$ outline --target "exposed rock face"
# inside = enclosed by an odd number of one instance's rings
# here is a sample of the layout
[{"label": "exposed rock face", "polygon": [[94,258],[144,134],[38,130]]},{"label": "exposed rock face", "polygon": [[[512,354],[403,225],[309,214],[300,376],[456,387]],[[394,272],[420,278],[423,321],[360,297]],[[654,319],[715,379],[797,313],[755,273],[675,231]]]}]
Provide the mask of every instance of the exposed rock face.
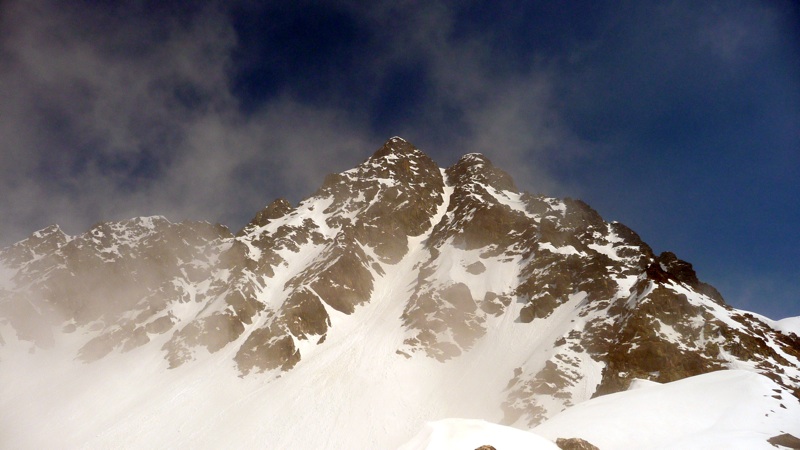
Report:
[{"label": "exposed rock face", "polygon": [[786,433],[776,436],[774,436],[768,439],[768,442],[775,447],[779,448],[800,449],[800,439],[790,434]]},{"label": "exposed rock face", "polygon": [[504,422],[530,426],[588,397],[625,390],[634,378],[664,382],[744,364],[792,390],[800,399],[800,337],[773,329],[762,318],[727,307],[718,291],[700,280],[691,265],[668,252],[657,255],[630,228],[605,220],[581,200],[548,198],[518,191],[511,177],[480,154],[468,154],[444,171],[412,144],[394,137],[356,168],[328,176],[314,195],[294,206],[282,199],[274,200],[234,236],[224,227],[202,223],[173,224],[160,217],[99,224],[72,238],[53,225],[0,252],[0,346],[13,334],[40,347],[50,345],[62,333],[79,333],[91,337],[76,356],[87,361],[149,345],[162,350],[168,367],[177,367],[214,352],[230,355],[242,375],[270,371],[288,371],[324,345],[338,318],[353,317],[377,302],[396,302],[397,358],[431,358],[444,365],[481,347],[504,351],[494,340],[500,329],[536,330],[536,340],[504,374]]},{"label": "exposed rock face", "polygon": [[[205,269],[208,259],[230,234],[226,228],[205,223],[188,223],[172,224],[160,216],[109,223],[99,223],[81,236],[69,237],[56,227],[47,228],[3,251],[0,256],[7,267],[14,270],[12,288],[5,291],[0,299],[0,312],[22,336],[44,346],[53,341],[53,327],[62,326],[68,331],[83,326],[105,330],[80,353],[85,360],[101,357],[119,345],[136,346],[130,341],[148,342],[148,334],[166,332],[174,318],[165,310],[168,303],[188,300],[175,290],[175,283],[199,283],[210,275]],[[139,312],[135,319],[129,318],[134,310]]]}]

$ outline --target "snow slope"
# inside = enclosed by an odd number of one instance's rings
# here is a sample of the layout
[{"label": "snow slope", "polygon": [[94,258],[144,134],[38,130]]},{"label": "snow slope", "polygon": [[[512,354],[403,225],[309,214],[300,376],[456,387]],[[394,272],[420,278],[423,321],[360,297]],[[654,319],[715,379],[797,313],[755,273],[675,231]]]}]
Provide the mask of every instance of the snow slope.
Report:
[{"label": "snow slope", "polygon": [[773,327],[776,329],[785,333],[793,333],[800,336],[800,317],[789,317],[773,322]]},{"label": "snow slope", "polygon": [[[85,365],[71,361],[70,342],[62,341],[61,347],[27,354],[29,345],[17,340],[4,348],[4,361],[14,361],[15,370],[0,370],[0,431],[6,448],[116,448],[124,441],[126,448],[292,448],[296,449],[395,448],[410,439],[427,421],[456,416],[476,418],[496,422],[503,418],[500,406],[509,376],[522,364],[545,364],[550,336],[541,329],[513,321],[513,315],[492,319],[485,338],[468,353],[445,364],[417,353],[409,358],[395,352],[407,336],[400,319],[404,303],[391,300],[409,289],[415,275],[403,267],[414,263],[422,243],[411,241],[409,255],[399,263],[396,277],[378,278],[372,300],[350,316],[329,309],[332,324],[324,345],[307,346],[306,355],[288,374],[277,371],[241,377],[230,358],[234,348],[199,356],[196,362],[168,370],[157,345],[138,348],[124,354],[114,354]],[[558,335],[571,326],[569,312],[574,305],[568,304],[554,314],[563,319],[548,321],[548,328]],[[65,335],[77,349],[81,344],[80,335]]]},{"label": "snow slope", "polygon": [[602,449],[704,449],[715,448],[738,449],[775,449],[766,439],[786,433],[800,437],[800,404],[791,394],[763,375],[741,370],[726,370],[701,375],[661,385],[650,382],[630,390],[592,399],[564,411],[531,431],[551,439],[567,436],[583,438]]},{"label": "snow slope", "polygon": [[447,419],[429,423],[411,440],[399,449],[404,450],[444,450],[473,449],[483,445],[490,445],[503,450],[526,449],[556,449],[554,441],[559,438],[579,437],[602,449],[760,449],[775,449],[767,440],[772,437],[784,434],[800,435],[800,405],[794,397],[767,378],[749,371],[729,370],[700,375],[663,385],[645,380],[636,380],[630,390],[593,399],[570,408],[529,432],[476,420],[464,419]]},{"label": "snow slope", "polygon": [[524,431],[479,420],[459,419],[446,419],[427,423],[421,432],[405,445],[401,446],[399,450],[450,450],[475,449],[483,445],[490,445],[501,450],[555,450],[559,448],[552,442],[535,434]]}]

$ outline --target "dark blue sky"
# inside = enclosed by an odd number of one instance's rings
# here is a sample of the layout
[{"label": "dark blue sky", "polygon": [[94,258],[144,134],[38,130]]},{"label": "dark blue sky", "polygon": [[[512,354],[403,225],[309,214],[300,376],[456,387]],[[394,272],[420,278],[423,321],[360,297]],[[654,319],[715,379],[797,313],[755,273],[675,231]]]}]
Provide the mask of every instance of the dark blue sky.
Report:
[{"label": "dark blue sky", "polygon": [[171,219],[207,219],[238,228],[261,207],[279,195],[297,201],[314,190],[326,173],[344,170],[363,160],[391,136],[402,135],[446,166],[466,152],[482,152],[513,175],[521,187],[533,192],[584,199],[606,219],[623,222],[638,232],[657,252],[669,250],[693,264],[702,279],[716,285],[731,304],[776,318],[800,315],[800,232],[800,10],[794,1],[380,2],[71,2],[52,0],[10,0],[0,4],[0,182],[0,241],[5,246],[50,223],[60,223],[70,233],[79,233],[96,221],[159,213]]}]

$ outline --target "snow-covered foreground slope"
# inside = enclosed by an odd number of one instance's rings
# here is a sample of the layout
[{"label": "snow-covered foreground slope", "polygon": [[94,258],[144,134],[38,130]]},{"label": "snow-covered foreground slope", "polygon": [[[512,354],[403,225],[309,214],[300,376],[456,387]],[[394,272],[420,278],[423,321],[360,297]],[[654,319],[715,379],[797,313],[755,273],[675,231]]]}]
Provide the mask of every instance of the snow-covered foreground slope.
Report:
[{"label": "snow-covered foreground slope", "polygon": [[663,385],[651,382],[636,383],[631,390],[596,398],[569,408],[531,431],[552,439],[566,435],[580,437],[603,449],[645,449],[775,449],[766,440],[785,433],[800,437],[800,404],[795,397],[768,378],[750,371],[727,370],[695,376]]},{"label": "snow-covered foreground slope", "polygon": [[[25,367],[27,373],[35,368],[40,377],[14,380],[9,371],[2,371],[3,400],[0,432],[3,448],[282,448],[303,449],[400,448],[404,450],[452,450],[490,445],[498,449],[556,449],[552,442],[561,437],[580,437],[602,449],[773,449],[766,439],[786,433],[800,436],[800,405],[793,396],[764,376],[739,370],[713,372],[662,385],[650,382],[637,383],[628,391],[607,395],[573,406],[529,432],[472,419],[441,419],[459,410],[457,405],[446,409],[427,396],[446,386],[420,383],[418,391],[386,389],[401,375],[382,382],[358,378],[358,374],[343,368],[354,361],[332,366],[326,377],[312,377],[301,383],[287,379],[263,383],[253,379],[240,379],[230,366],[222,365],[198,371],[188,367],[161,373],[156,380],[150,372],[156,359],[133,363],[120,360],[107,364]],[[51,364],[57,362],[42,355],[25,360]]]},{"label": "snow-covered foreground slope", "polygon": [[[241,376],[226,353],[206,354],[195,363],[168,370],[161,354],[144,347],[86,364],[73,361],[68,347],[82,344],[77,334],[66,335],[57,347],[28,354],[29,344],[16,340],[3,347],[3,368],[0,372],[0,443],[3,448],[193,448],[392,449],[404,445],[406,450],[472,449],[488,444],[502,450],[518,448],[547,449],[556,438],[581,437],[603,449],[680,448],[773,448],[765,440],[784,433],[800,436],[800,407],[796,398],[768,378],[749,371],[734,370],[714,372],[666,384],[638,381],[628,391],[602,396],[573,406],[532,431],[538,435],[473,419],[500,421],[504,375],[523,360],[542,360],[549,354],[543,347],[549,332],[529,332],[525,324],[497,321],[488,332],[492,339],[447,364],[418,355],[409,359],[392,351],[406,337],[399,324],[402,305],[389,301],[391,292],[409,281],[400,279],[377,286],[375,300],[364,306],[359,316],[333,315],[328,345],[309,346],[309,354],[291,372]],[[569,314],[561,322],[550,321],[551,333],[560,333],[558,327],[573,326]],[[470,417],[466,419],[439,420],[450,417]]]},{"label": "snow-covered foreground slope", "polygon": [[444,419],[439,421],[427,423],[421,432],[398,450],[447,450],[476,449],[482,446],[487,445],[504,450],[557,450],[559,447],[549,440],[530,432],[473,419]]},{"label": "snow-covered foreground slope", "polygon": [[596,398],[569,408],[543,424],[529,431],[468,419],[447,419],[429,423],[400,450],[445,450],[474,449],[482,445],[490,445],[502,450],[529,449],[557,449],[553,442],[564,436],[579,437],[601,449],[650,449],[734,449],[751,450],[776,448],[767,439],[786,434],[800,436],[800,405],[794,397],[768,378],[748,371],[732,370],[709,373],[662,385],[647,381],[639,381],[627,391]]}]

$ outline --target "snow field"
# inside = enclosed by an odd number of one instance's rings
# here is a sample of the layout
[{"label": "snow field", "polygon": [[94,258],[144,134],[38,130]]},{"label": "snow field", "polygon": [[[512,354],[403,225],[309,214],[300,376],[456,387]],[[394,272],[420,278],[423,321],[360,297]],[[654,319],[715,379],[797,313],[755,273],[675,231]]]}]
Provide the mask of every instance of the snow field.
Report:
[{"label": "snow field", "polygon": [[742,449],[774,449],[766,439],[786,432],[800,437],[800,404],[792,395],[764,376],[745,370],[725,370],[697,376],[661,385],[652,382],[636,384],[634,389],[596,398],[569,408],[532,430],[536,434],[552,439],[559,437],[580,437],[603,449],[698,449],[719,448]]}]

